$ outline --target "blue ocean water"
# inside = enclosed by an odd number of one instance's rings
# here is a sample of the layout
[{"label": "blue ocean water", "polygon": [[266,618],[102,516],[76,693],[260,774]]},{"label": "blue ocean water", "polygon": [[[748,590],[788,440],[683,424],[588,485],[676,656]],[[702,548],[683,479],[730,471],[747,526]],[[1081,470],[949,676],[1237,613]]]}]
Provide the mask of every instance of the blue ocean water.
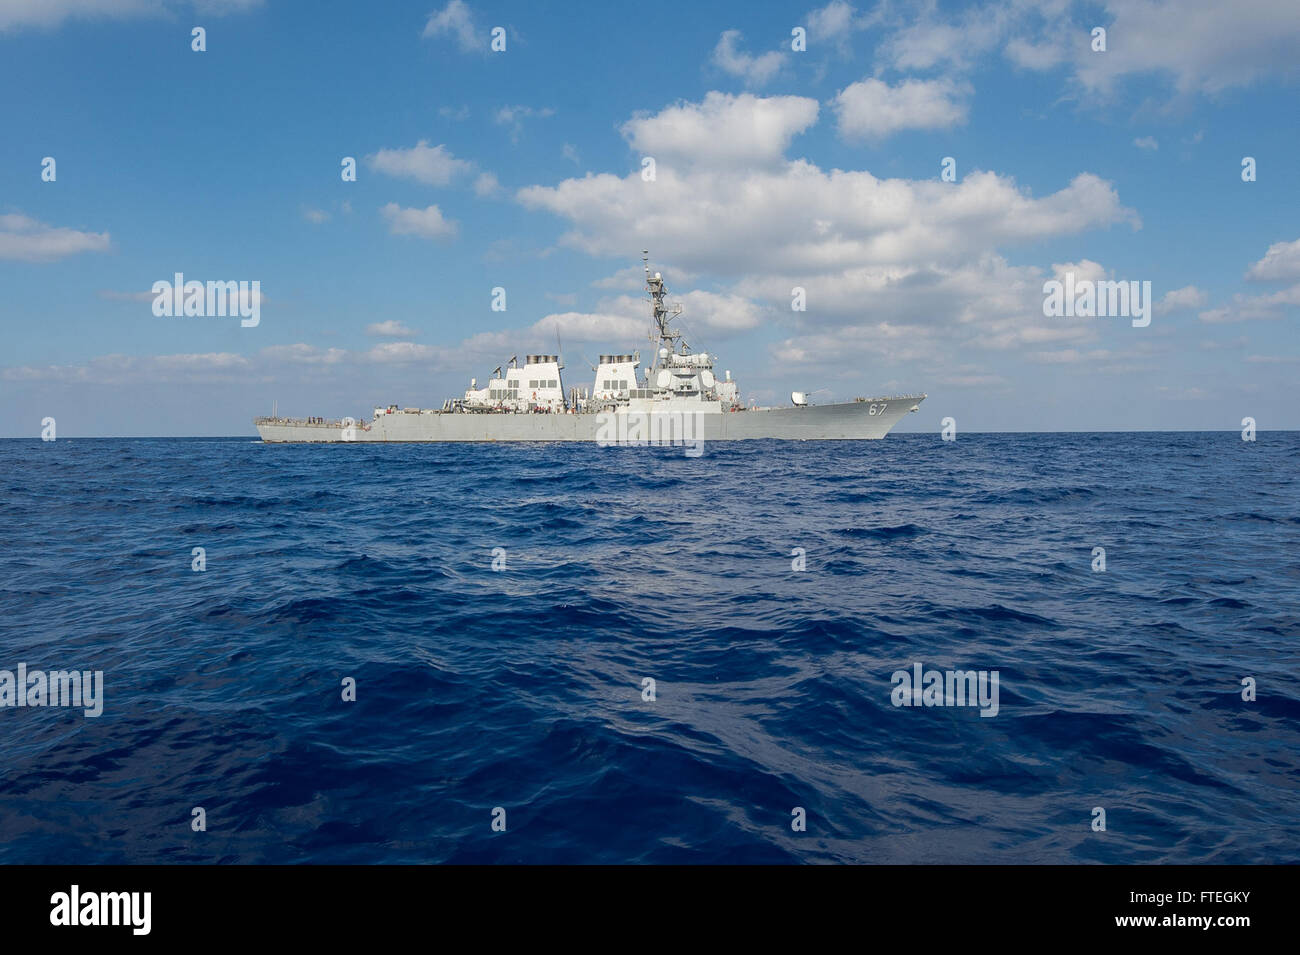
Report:
[{"label": "blue ocean water", "polygon": [[[0,441],[0,668],[103,670],[104,715],[54,708],[0,708],[0,862],[184,862],[1300,862],[1300,492],[1300,433],[1261,432],[1253,445],[1230,433],[891,436],[882,442],[712,444],[696,459],[678,449],[545,445],[265,446],[249,438]],[[1000,709],[893,706],[891,674],[920,662],[927,668],[998,670]],[[207,832],[192,831],[192,808],[205,809]],[[192,548],[206,549],[206,571],[192,571]],[[807,831],[792,831],[793,808],[806,810]],[[1106,831],[1092,831],[1094,806],[1106,809]],[[1257,700],[1242,701],[1242,679],[1256,680]],[[492,831],[493,808],[505,809],[505,832]],[[356,702],[342,700],[345,677],[356,680]],[[1097,546],[1106,548],[1106,571],[1092,571]]]}]

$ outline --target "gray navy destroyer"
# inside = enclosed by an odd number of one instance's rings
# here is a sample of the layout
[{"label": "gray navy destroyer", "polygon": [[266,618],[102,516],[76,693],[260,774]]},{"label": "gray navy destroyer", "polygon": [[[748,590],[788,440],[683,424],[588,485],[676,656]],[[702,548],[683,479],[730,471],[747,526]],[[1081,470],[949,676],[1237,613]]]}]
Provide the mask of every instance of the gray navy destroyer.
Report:
[{"label": "gray navy destroyer", "polygon": [[259,417],[254,423],[264,442],[360,443],[367,442],[594,442],[604,444],[679,443],[757,439],[812,440],[882,439],[908,412],[916,411],[925,394],[856,398],[849,402],[814,405],[803,392],[793,392],[789,407],[746,407],[729,370],[716,378],[714,354],[693,351],[672,324],[683,309],[667,303],[667,289],[659,271],[652,273],[645,260],[646,285],[655,326],[650,339],[658,345],[644,368],[640,353],[600,355],[591,388],[571,387],[566,396],[560,355],[527,355],[521,366],[515,357],[496,369],[483,388],[474,378],[462,397],[447,400],[440,409],[377,407],[369,418],[305,418]]}]

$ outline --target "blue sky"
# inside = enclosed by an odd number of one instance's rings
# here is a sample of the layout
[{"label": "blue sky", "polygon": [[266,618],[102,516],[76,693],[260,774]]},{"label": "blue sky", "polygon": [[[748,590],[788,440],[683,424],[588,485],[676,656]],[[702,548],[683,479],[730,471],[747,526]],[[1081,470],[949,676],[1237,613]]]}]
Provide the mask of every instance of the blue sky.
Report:
[{"label": "blue sky", "polygon": [[[638,277],[644,247],[682,304],[690,343],[718,354],[749,399],[779,403],[795,388],[821,401],[924,390],[931,398],[902,429],[933,430],[950,414],[962,430],[1234,429],[1249,415],[1264,429],[1299,429],[1300,186],[1297,182],[1300,5],[1289,2],[885,4],[592,4],[578,14],[533,3],[310,3],[285,0],[0,0],[0,326],[0,436],[34,436],[52,415],[61,435],[250,434],[256,413],[353,415],[384,403],[436,407],[513,354],[553,350],[559,329],[568,384],[589,384],[588,358],[645,346],[649,322]],[[1124,318],[1045,317],[1043,283],[1070,270],[1080,279],[1150,282],[1156,307],[1145,329]],[[179,271],[189,279],[259,281],[264,295],[256,328],[227,317],[155,317],[150,287]],[[342,181],[340,160],[357,159],[357,182]],[[956,160],[956,182],[940,179],[943,157]],[[791,310],[793,287],[806,289],[807,310]],[[1256,181],[1242,181],[1242,157],[1255,158]],[[506,311],[491,310],[493,287],[506,289]],[[791,50],[793,27],[806,30],[807,50]],[[206,30],[206,51],[191,50],[193,27]],[[492,28],[504,28],[506,50],[491,51]],[[43,158],[55,158],[57,179],[42,181]],[[1096,26],[1106,28],[1106,51],[1091,49]],[[655,159],[655,180],[643,180],[642,158]]]}]

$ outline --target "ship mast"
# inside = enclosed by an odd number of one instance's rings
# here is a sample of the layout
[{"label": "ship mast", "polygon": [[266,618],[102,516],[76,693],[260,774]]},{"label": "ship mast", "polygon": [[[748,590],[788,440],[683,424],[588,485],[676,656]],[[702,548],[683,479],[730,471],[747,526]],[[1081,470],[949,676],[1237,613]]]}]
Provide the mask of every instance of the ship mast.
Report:
[{"label": "ship mast", "polygon": [[[675,351],[677,340],[682,336],[671,329],[671,320],[683,311],[680,302],[668,307],[665,300],[667,292],[660,273],[651,273],[648,264],[648,250],[643,250],[643,261],[646,278],[646,288],[650,296],[653,316],[662,346],[671,354]],[[659,364],[657,355],[655,365]]]}]

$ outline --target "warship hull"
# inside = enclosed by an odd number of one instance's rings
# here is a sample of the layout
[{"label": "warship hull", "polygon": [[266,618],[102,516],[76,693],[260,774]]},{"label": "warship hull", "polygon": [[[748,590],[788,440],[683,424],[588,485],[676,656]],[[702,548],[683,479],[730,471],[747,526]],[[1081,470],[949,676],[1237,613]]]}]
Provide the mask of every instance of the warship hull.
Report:
[{"label": "warship hull", "polygon": [[274,418],[258,418],[254,424],[265,443],[571,442],[618,444],[657,443],[652,436],[704,441],[762,440],[869,440],[882,438],[926,397],[922,394],[813,406],[689,414],[644,412],[580,413],[455,413],[431,410],[392,412],[361,422]]}]

